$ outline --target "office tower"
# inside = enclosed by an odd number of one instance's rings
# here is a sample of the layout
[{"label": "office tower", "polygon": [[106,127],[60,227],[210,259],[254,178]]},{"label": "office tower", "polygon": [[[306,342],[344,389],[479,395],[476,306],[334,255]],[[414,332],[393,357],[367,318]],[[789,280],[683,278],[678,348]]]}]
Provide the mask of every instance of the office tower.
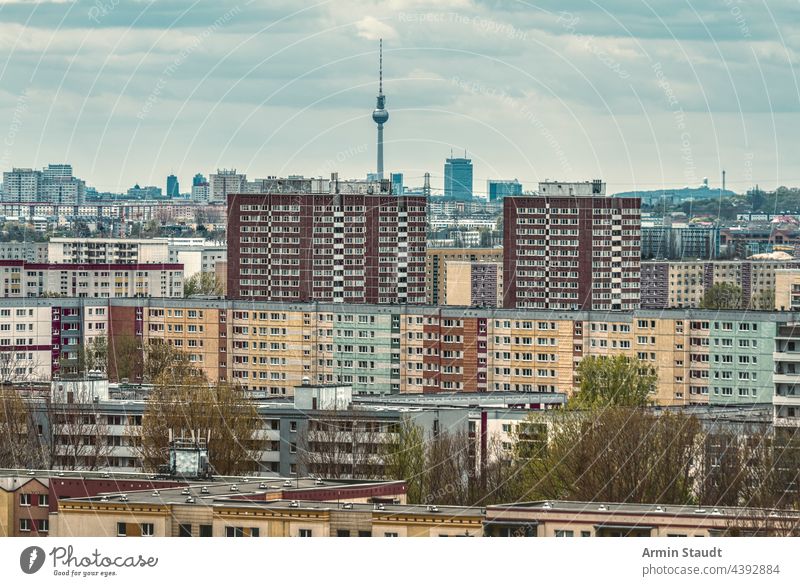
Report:
[{"label": "office tower", "polygon": [[176,176],[171,174],[167,178],[167,188],[166,193],[168,198],[179,198],[180,196],[179,182]]},{"label": "office tower", "polygon": [[615,198],[606,196],[604,182],[596,181],[581,183],[540,183],[538,196],[508,196],[504,201],[504,294],[506,307],[563,310],[630,310],[638,307],[640,291],[640,198]]},{"label": "office tower", "polygon": [[392,193],[396,195],[403,195],[404,191],[404,178],[403,173],[392,173],[390,177],[392,186]]},{"label": "office tower", "polygon": [[473,168],[471,159],[466,158],[451,158],[446,159],[444,170],[444,197],[459,200],[469,200],[472,198],[473,186]]},{"label": "office tower", "polygon": [[335,192],[347,186],[332,180],[333,193],[271,194],[228,195],[228,295],[234,299],[269,301],[319,301],[357,303],[425,303],[426,202],[423,196],[394,196],[389,193],[389,185],[379,193]]},{"label": "office tower", "polygon": [[522,195],[522,185],[517,179],[507,180],[489,179],[487,182],[487,199],[491,202],[501,202],[507,196],[515,196]]},{"label": "office tower", "polygon": [[193,186],[197,185],[206,184],[208,183],[208,181],[204,175],[200,173],[197,173],[193,178],[192,184]]}]

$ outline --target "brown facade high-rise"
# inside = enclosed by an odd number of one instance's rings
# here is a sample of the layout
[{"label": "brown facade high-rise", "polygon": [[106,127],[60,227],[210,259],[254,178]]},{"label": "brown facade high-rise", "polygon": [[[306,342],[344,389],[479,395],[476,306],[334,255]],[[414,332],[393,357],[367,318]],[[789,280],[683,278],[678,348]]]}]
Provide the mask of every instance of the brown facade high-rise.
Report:
[{"label": "brown facade high-rise", "polygon": [[582,183],[539,183],[539,195],[506,197],[504,201],[504,307],[565,310],[630,310],[639,307],[641,227],[640,198],[611,198],[605,195],[605,185],[599,181]]},{"label": "brown facade high-rise", "polygon": [[425,300],[426,199],[422,196],[396,196],[386,193],[330,193],[276,194],[228,195],[228,297],[232,299],[297,302],[318,301],[353,303],[422,304]]}]

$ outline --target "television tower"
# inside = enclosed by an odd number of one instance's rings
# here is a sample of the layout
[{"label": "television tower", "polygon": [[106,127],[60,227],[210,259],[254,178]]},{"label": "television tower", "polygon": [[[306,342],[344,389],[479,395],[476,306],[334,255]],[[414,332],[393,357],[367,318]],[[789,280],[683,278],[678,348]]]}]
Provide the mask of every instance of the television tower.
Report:
[{"label": "television tower", "polygon": [[385,107],[385,97],[382,90],[382,39],[380,39],[379,50],[379,91],[376,102],[376,107],[372,114],[372,118],[377,124],[377,175],[379,180],[384,179],[383,144],[383,125],[388,121],[389,115]]}]

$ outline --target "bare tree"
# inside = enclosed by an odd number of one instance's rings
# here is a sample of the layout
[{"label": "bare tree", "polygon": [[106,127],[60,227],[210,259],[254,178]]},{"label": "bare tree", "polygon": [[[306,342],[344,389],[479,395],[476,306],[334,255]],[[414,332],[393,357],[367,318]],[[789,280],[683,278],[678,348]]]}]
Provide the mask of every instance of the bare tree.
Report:
[{"label": "bare tree", "polygon": [[28,404],[16,390],[0,386],[0,468],[35,468],[41,466],[41,456],[36,431],[37,431],[32,412]]},{"label": "bare tree", "polygon": [[373,419],[366,413],[328,411],[323,412],[308,420],[307,427],[298,437],[298,444],[294,447],[298,453],[298,464],[308,473],[329,478],[378,478],[383,476],[384,472],[383,454],[385,450],[383,446],[381,429],[388,424]]},{"label": "bare tree", "polygon": [[108,459],[113,450],[109,435],[109,427],[95,409],[92,403],[68,403],[48,402],[46,407],[50,425],[47,437],[49,448],[50,459],[56,467],[69,470],[97,470],[109,467]]},{"label": "bare tree", "polygon": [[259,469],[258,458],[265,442],[259,438],[260,421],[257,411],[244,390],[239,386],[223,383],[211,385],[201,376],[186,376],[179,381],[166,383],[163,376],[147,400],[141,427],[132,427],[129,431],[134,447],[146,470],[155,471],[168,462],[170,431],[176,437],[188,437],[191,433],[199,431],[201,436],[210,435],[209,450],[209,461],[212,471],[219,475],[229,475],[253,472]]}]

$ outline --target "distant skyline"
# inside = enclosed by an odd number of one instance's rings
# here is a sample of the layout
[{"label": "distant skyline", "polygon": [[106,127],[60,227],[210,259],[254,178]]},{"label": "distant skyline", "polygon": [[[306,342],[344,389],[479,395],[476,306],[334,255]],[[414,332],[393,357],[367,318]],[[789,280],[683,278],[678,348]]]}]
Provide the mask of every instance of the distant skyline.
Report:
[{"label": "distant skyline", "polygon": [[727,169],[727,188],[741,192],[756,183],[767,189],[800,184],[796,139],[800,132],[799,34],[793,29],[798,7],[794,0],[775,0],[758,4],[724,0],[660,5],[642,0],[554,1],[441,0],[434,5],[420,0],[342,0],[302,5],[284,0],[202,3],[170,0],[125,2],[0,0],[0,171],[70,162],[76,174],[101,191],[124,192],[134,184],[163,186],[171,172],[186,186],[194,175],[232,166],[252,177],[287,175],[362,177],[375,170],[375,125],[371,117],[378,85],[378,38],[384,38],[384,91],[392,118],[385,130],[385,172],[403,171],[405,186],[422,186],[424,172],[431,172],[434,193],[441,193],[443,163],[451,151],[467,151],[473,161],[475,194],[482,194],[488,178],[517,177],[527,190],[546,179],[575,181],[603,178],[611,192],[699,185],[706,176],[712,188],[719,186],[721,170]]}]

